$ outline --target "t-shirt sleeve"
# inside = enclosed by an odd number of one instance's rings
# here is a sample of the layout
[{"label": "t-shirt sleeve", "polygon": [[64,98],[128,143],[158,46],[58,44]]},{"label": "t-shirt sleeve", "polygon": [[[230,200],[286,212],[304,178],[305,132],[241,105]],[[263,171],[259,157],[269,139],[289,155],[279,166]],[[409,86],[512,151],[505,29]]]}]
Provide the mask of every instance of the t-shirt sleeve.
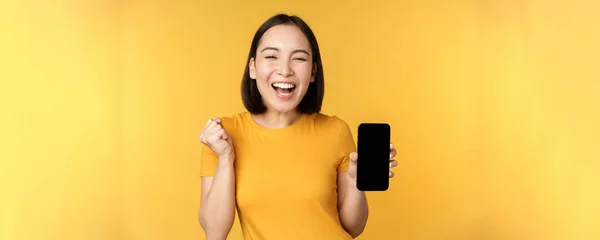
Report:
[{"label": "t-shirt sleeve", "polygon": [[340,154],[339,152],[340,163],[337,169],[338,172],[347,172],[349,164],[350,161],[349,154],[356,151],[356,147],[352,133],[351,129],[345,121],[339,119],[340,124],[341,128],[339,139],[339,144]]},{"label": "t-shirt sleeve", "polygon": [[218,157],[208,146],[204,145],[202,145],[202,150],[200,162],[200,175],[203,176],[213,176],[215,172],[218,161]]}]

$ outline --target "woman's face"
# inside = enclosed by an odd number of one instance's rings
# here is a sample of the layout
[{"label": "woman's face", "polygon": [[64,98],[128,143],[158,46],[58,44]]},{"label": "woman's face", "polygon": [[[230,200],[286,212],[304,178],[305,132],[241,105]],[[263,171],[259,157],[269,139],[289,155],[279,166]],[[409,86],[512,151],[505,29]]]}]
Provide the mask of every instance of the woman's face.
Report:
[{"label": "woman's face", "polygon": [[281,24],[271,28],[262,36],[257,49],[256,58],[250,60],[250,77],[255,80],[265,106],[270,110],[281,112],[286,112],[295,110],[298,105],[302,100],[307,91],[310,83],[314,81],[314,75],[316,72],[316,65],[313,64],[313,58],[311,48],[308,40],[299,28],[294,25]]}]

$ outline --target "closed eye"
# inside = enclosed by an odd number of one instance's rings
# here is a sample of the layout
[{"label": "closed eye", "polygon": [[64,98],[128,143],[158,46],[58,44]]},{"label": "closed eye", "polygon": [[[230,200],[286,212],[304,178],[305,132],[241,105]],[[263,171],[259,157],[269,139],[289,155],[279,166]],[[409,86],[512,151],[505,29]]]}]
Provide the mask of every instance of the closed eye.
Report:
[{"label": "closed eye", "polygon": [[304,58],[294,58],[294,60],[305,61],[307,60]]},{"label": "closed eye", "polygon": [[276,59],[276,57],[274,56],[267,56],[264,58],[269,59]]}]

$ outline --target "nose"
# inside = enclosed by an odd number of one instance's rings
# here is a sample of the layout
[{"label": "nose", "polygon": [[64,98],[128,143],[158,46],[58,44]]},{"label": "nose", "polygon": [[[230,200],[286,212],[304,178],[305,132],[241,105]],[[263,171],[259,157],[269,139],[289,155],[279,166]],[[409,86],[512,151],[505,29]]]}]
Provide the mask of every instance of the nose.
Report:
[{"label": "nose", "polygon": [[294,75],[294,72],[290,65],[290,61],[288,60],[282,59],[280,63],[279,72],[279,74],[283,76],[284,77],[288,77]]}]

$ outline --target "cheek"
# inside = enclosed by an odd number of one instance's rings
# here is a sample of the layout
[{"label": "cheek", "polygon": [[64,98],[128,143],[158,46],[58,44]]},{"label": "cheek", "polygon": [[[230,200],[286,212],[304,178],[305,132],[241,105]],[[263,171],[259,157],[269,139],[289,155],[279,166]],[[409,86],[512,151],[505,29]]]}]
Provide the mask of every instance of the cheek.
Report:
[{"label": "cheek", "polygon": [[255,69],[256,73],[256,82],[258,89],[261,94],[265,94],[265,91],[268,91],[269,87],[270,89],[271,87],[268,83],[270,76],[273,71],[273,68],[268,66],[264,64],[258,65],[258,63]]},{"label": "cheek", "polygon": [[310,82],[312,75],[312,65],[310,64],[303,64],[298,66],[297,66],[295,71],[297,76],[301,82]]},{"label": "cheek", "polygon": [[271,64],[265,63],[261,63],[256,65],[256,71],[257,79],[260,80],[267,80],[268,78],[275,69],[275,68],[276,67]]}]

